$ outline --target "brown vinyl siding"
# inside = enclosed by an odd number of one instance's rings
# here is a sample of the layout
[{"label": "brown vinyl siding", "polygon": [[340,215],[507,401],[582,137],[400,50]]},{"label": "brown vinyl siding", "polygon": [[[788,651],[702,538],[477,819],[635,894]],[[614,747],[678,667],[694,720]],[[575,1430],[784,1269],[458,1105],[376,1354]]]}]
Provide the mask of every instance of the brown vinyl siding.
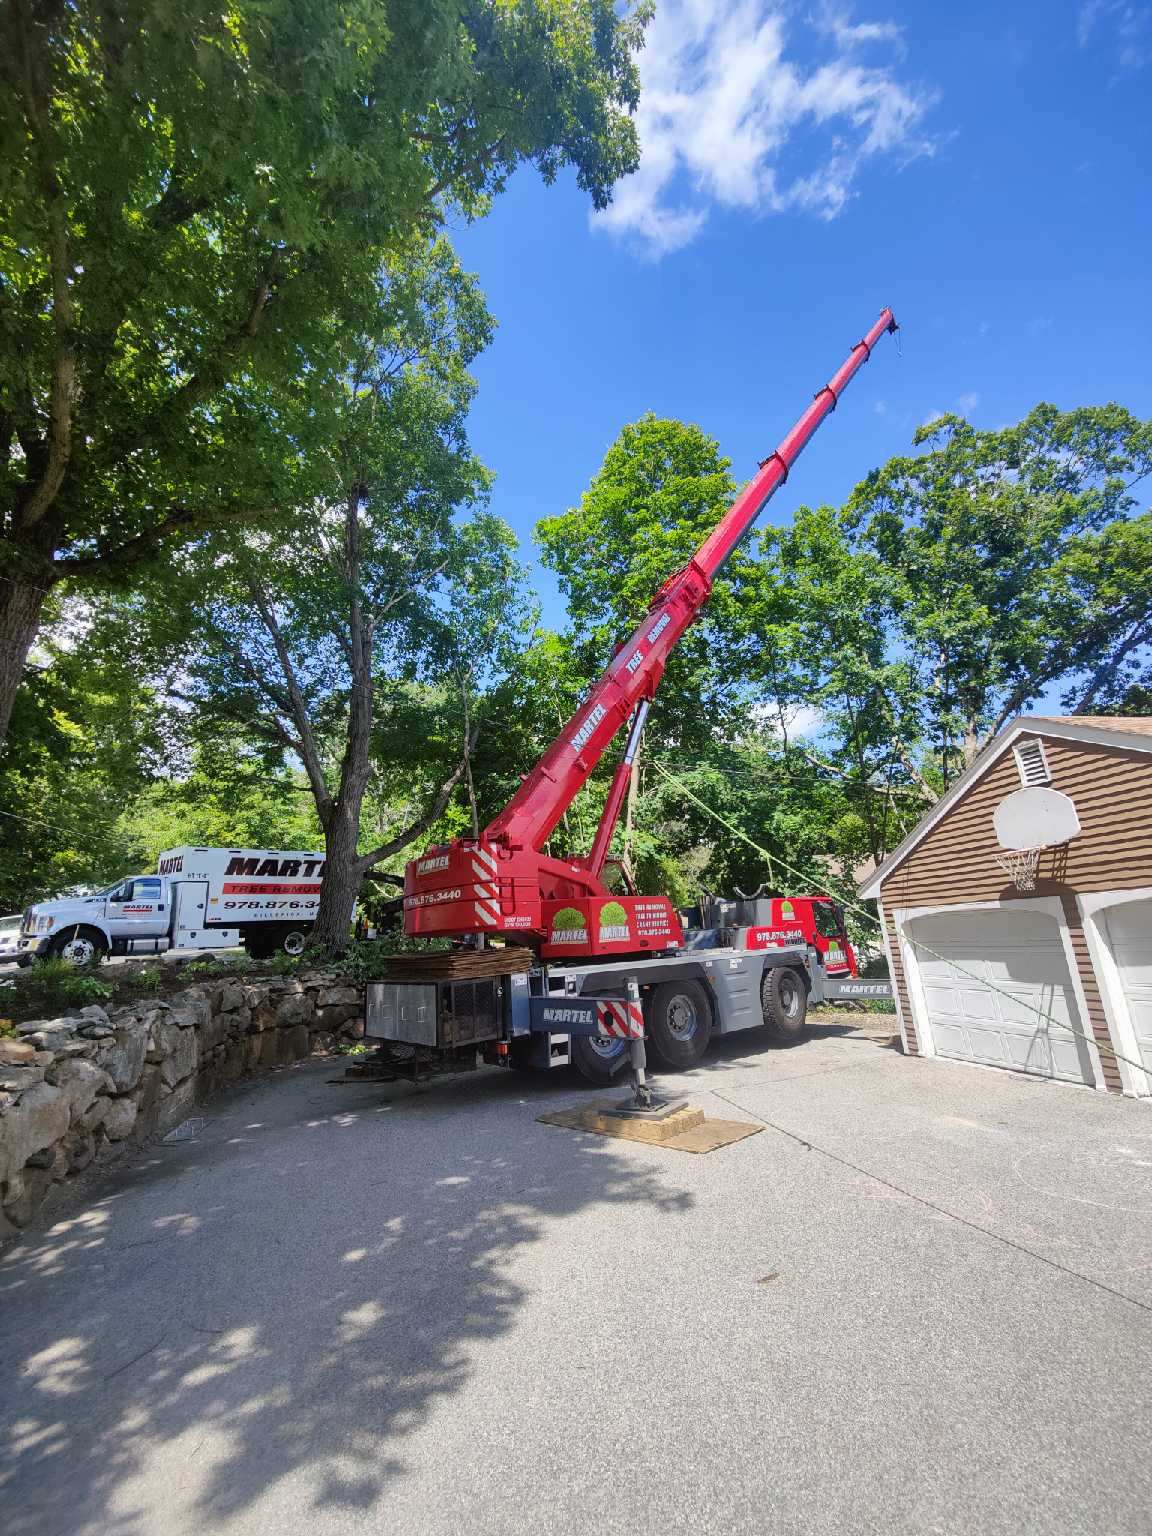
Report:
[{"label": "brown vinyl siding", "polygon": [[[1082,831],[1063,848],[1041,853],[1035,891],[1018,893],[995,859],[998,848],[991,817],[1001,799],[1022,787],[1015,757],[1010,747],[958,800],[880,885],[884,911],[1054,896],[1060,896],[1107,1087],[1117,1093],[1121,1087],[1101,998],[1076,903],[1077,894],[1152,886],[1152,755],[1142,751],[1066,739],[1037,731],[1016,741],[1041,737],[1051,775],[1050,786],[1071,796],[1076,806]],[[912,1054],[919,1050],[896,936],[890,933],[893,979]]]},{"label": "brown vinyl siding", "polygon": [[[1082,833],[1062,849],[1042,852],[1038,872],[1036,895],[1134,888],[1152,883],[1152,757],[1146,753],[1047,736],[1043,739],[1053,787],[1074,799]],[[1010,899],[1017,893],[994,859],[998,849],[992,824],[993,811],[1003,797],[1021,787],[1013,751],[1007,750],[889,875],[880,888],[886,909]]]},{"label": "brown vinyl siding", "polygon": [[902,1024],[909,1054],[919,1054],[919,1045],[914,1018],[909,1003],[900,947],[881,902],[877,904],[878,914],[884,934],[891,978],[893,983],[894,999],[898,1021]]}]

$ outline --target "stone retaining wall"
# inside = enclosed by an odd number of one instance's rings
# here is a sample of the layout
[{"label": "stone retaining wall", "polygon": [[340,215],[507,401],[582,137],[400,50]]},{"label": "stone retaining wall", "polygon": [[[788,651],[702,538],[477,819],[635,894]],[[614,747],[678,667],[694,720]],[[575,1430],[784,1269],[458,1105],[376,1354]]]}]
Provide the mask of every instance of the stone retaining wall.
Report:
[{"label": "stone retaining wall", "polygon": [[331,1050],[339,1038],[357,1038],[363,1030],[359,989],[330,974],[313,973],[298,978],[208,980],[164,1001],[146,1000],[111,1011],[92,1005],[64,1018],[32,1021],[17,1026],[18,1038],[0,1036],[0,1238],[28,1224],[53,1188],[94,1163],[104,1163],[184,1120],[193,1104],[245,1075]]}]

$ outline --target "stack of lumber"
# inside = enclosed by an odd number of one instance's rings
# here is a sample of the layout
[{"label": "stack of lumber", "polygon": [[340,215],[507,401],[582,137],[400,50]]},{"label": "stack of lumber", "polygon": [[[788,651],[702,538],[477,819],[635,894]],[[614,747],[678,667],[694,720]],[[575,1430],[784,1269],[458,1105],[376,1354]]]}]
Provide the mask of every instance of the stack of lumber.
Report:
[{"label": "stack of lumber", "polygon": [[528,971],[533,963],[533,953],[526,948],[509,946],[503,949],[463,949],[394,955],[384,962],[384,979],[394,982],[409,981],[451,981],[489,978]]}]

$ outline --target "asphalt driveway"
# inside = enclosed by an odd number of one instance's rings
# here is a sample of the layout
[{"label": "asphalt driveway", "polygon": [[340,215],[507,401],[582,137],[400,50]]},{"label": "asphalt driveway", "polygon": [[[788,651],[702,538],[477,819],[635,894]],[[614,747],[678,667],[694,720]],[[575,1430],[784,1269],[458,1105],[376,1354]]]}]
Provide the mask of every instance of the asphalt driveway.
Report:
[{"label": "asphalt driveway", "polygon": [[575,1084],[483,1074],[431,1087],[329,1086],[327,1063],[290,1069],[219,1102],[198,1139],[146,1152],[48,1233],[20,1240],[0,1260],[0,1421],[11,1440],[0,1457],[0,1507],[7,1536],[327,1536],[331,1533],[642,1533],[1147,1532],[1152,1518],[1152,1108],[976,1068],[905,1059],[864,1036],[828,1033],[788,1051],[742,1035],[678,1085],[711,1114],[767,1122],[764,1133],[702,1158],[538,1125],[536,1114],[582,1096]]}]

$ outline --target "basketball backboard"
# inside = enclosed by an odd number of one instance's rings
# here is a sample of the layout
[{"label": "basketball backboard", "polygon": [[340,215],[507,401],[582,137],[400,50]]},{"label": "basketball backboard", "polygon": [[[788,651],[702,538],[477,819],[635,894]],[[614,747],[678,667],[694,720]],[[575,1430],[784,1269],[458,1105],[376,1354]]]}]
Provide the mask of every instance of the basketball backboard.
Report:
[{"label": "basketball backboard", "polygon": [[1006,796],[995,808],[993,819],[997,842],[1004,849],[1022,849],[1058,845],[1079,834],[1081,827],[1074,803],[1068,795],[1048,787],[1025,787]]}]

